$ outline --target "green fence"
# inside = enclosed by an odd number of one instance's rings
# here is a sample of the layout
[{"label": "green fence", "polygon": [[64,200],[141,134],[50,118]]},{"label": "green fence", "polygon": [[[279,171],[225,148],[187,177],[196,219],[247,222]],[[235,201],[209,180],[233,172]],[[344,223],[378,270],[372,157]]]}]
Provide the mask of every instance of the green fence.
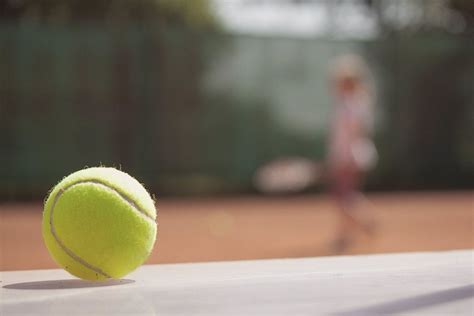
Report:
[{"label": "green fence", "polygon": [[[135,175],[150,188],[162,194],[189,193],[242,192],[251,190],[251,177],[256,168],[270,159],[284,155],[296,155],[319,159],[324,158],[324,142],[330,107],[327,77],[329,61],[339,53],[356,51],[370,58],[376,76],[379,80],[379,109],[381,121],[378,132],[382,158],[380,167],[368,183],[377,188],[404,186],[406,179],[416,178],[420,166],[405,174],[405,178],[392,178],[401,168],[396,161],[407,149],[403,133],[392,132],[405,124],[397,116],[398,110],[410,111],[407,104],[418,102],[410,89],[416,85],[421,70],[412,71],[406,67],[427,65],[406,53],[437,55],[445,56],[446,49],[454,51],[451,44],[432,46],[421,45],[416,38],[400,41],[395,52],[391,41],[367,42],[337,41],[322,39],[263,38],[222,34],[205,34],[179,30],[155,30],[136,28],[117,30],[88,26],[62,29],[31,25],[13,26],[3,24],[0,28],[0,129],[1,152],[0,197],[40,196],[64,175],[81,168],[100,164],[118,166]],[[459,173],[472,172],[472,165],[465,162],[472,153],[462,152],[459,162],[454,158]],[[438,39],[426,39],[424,43],[439,43]],[[406,56],[405,64],[393,56]],[[410,80],[401,79],[402,75],[409,75]]]}]

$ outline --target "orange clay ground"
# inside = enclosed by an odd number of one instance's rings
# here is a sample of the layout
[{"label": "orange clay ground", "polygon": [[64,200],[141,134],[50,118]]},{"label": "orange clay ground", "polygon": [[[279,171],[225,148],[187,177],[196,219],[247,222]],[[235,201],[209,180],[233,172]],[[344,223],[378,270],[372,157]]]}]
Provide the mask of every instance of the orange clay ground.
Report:
[{"label": "orange clay ground", "polygon": [[[158,199],[158,239],[154,251],[146,263],[164,263],[296,257],[333,255],[327,246],[335,234],[337,218],[331,201],[324,195],[292,197],[250,197],[191,199]],[[378,215],[379,225],[375,236],[370,238],[361,234],[357,236],[356,243],[342,254],[360,254],[394,252],[429,251],[474,248],[474,192],[453,193],[398,193],[370,194],[369,198]],[[57,267],[48,254],[41,237],[42,203],[0,203],[0,270],[13,270]]]}]

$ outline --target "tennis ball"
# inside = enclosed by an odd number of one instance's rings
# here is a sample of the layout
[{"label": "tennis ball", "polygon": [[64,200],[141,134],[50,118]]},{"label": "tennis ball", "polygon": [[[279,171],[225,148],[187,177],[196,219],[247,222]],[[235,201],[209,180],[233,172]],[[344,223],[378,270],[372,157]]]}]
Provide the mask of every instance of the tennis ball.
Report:
[{"label": "tennis ball", "polygon": [[111,278],[117,279],[124,276],[142,264],[148,257],[153,247],[156,237],[157,228],[156,221],[156,212],[153,200],[143,186],[135,179],[129,175],[114,168],[96,167],[81,170],[71,174],[58,183],[51,191],[45,202],[42,226],[43,239],[51,255],[56,262],[71,274],[80,278],[90,280],[105,280]]}]

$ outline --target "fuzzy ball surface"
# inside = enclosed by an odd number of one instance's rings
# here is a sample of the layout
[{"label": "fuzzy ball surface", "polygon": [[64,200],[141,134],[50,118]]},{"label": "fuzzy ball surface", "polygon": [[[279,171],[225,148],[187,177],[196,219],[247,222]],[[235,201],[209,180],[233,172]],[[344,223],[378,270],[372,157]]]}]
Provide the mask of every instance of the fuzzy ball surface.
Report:
[{"label": "fuzzy ball surface", "polygon": [[135,179],[126,173],[113,168],[101,167],[94,167],[81,170],[73,173],[62,180],[51,190],[45,202],[43,215],[42,232],[45,243],[53,259],[68,272],[77,277],[88,280],[104,280],[112,278],[117,279],[126,275],[138,267],[147,259],[153,248],[157,234],[156,213],[154,202],[144,187]]}]

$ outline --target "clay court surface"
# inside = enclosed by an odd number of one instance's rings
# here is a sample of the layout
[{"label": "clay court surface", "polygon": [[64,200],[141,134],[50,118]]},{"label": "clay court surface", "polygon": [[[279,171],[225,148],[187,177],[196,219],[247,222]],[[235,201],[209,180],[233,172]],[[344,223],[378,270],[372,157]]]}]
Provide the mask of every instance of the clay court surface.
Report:
[{"label": "clay court surface", "polygon": [[[293,197],[247,197],[192,199],[159,199],[157,204],[159,225],[157,245],[147,263],[164,263],[299,257],[335,255],[329,249],[328,244],[334,236],[337,220],[331,201],[324,195]],[[375,236],[371,237],[360,234],[355,243],[343,254],[357,254],[445,250],[474,248],[474,192],[434,193],[396,193],[372,194],[368,196],[376,211],[379,224]],[[42,203],[0,203],[0,270],[15,270],[57,267],[48,254],[41,237]]]}]

